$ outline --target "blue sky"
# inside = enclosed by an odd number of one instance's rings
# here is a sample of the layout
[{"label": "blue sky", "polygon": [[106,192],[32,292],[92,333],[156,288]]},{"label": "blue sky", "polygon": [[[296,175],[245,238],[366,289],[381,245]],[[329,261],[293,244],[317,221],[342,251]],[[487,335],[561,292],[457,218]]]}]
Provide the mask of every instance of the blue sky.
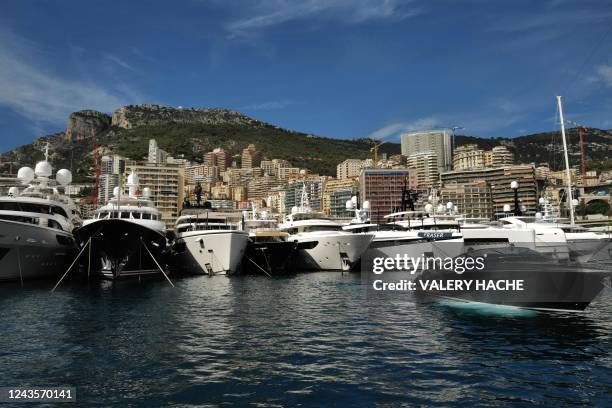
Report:
[{"label": "blue sky", "polygon": [[88,108],[109,112],[126,103],[153,103],[190,107],[227,107],[287,128],[338,138],[389,137],[407,130],[463,125],[464,133],[486,137],[513,136],[555,128],[555,94],[564,95],[567,118],[598,128],[612,128],[612,17],[612,1],[602,1],[384,0],[210,0],[165,2],[147,1],[41,1],[4,0],[0,6],[0,151],[29,142],[37,136],[63,130],[69,112]]}]

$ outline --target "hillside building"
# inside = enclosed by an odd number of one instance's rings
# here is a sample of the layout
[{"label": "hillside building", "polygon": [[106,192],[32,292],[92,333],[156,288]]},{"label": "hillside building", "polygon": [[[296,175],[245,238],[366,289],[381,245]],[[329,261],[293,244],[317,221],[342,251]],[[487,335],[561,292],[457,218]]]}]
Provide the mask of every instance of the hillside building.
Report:
[{"label": "hillside building", "polygon": [[413,132],[401,134],[401,154],[408,157],[418,153],[431,152],[435,153],[439,173],[449,171],[452,165],[452,150],[450,134],[445,130],[437,131]]},{"label": "hillside building", "polygon": [[349,178],[358,177],[362,167],[362,160],[358,159],[347,159],[337,165],[337,179],[341,180]]},{"label": "hillside building", "polygon": [[361,202],[369,201],[371,208],[371,220],[375,223],[384,223],[384,216],[396,211],[401,206],[402,192],[405,186],[408,189],[416,189],[417,185],[416,171],[412,169],[364,169],[360,175],[360,188]]},{"label": "hillside building", "polygon": [[152,163],[142,164],[129,163],[126,166],[123,178],[123,186],[127,181],[127,177],[133,169],[139,178],[141,191],[147,187],[151,189],[151,198],[155,205],[161,213],[162,220],[165,222],[168,229],[173,229],[184,199],[184,169],[176,165],[157,165]]}]

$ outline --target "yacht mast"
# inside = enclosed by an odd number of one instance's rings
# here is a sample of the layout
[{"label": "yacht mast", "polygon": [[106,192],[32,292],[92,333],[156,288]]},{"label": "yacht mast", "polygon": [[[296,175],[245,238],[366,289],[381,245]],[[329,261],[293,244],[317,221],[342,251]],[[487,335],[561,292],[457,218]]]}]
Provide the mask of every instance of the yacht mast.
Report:
[{"label": "yacht mast", "polygon": [[572,226],[575,225],[572,190],[571,181],[571,176],[569,164],[568,152],[566,138],[562,105],[561,96],[557,96],[558,107],[561,125],[561,131],[563,144],[565,163],[566,168],[567,186],[567,198],[569,206],[570,212],[570,221]]}]

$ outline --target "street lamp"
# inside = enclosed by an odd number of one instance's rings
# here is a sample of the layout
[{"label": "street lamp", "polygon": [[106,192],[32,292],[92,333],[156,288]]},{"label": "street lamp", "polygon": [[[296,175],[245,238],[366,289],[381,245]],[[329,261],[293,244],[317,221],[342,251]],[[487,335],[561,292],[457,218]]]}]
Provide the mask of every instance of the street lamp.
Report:
[{"label": "street lamp", "polygon": [[521,208],[519,207],[518,196],[518,191],[519,183],[515,180],[510,183],[511,188],[514,192],[514,215],[517,216],[521,216],[522,214]]}]

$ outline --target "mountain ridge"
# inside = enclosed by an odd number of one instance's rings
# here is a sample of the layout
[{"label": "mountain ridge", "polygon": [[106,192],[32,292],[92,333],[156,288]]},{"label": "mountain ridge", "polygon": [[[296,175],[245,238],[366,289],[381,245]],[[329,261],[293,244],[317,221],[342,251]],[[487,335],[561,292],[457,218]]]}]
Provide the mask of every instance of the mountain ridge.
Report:
[{"label": "mountain ridge", "polygon": [[[110,115],[93,110],[84,110],[70,113],[65,131],[39,137],[31,143],[0,154],[0,161],[13,163],[15,167],[25,165],[33,166],[32,160],[42,160],[44,147],[48,141],[50,145],[51,160],[57,168],[62,167],[72,168],[76,181],[90,181],[93,173],[92,148],[91,137],[95,134],[99,148],[99,155],[114,153],[128,157],[133,160],[140,160],[146,157],[149,139],[156,139],[159,146],[173,156],[201,162],[204,153],[216,147],[223,147],[235,155],[252,142],[268,158],[288,159],[294,166],[305,167],[325,175],[335,175],[336,165],[347,158],[363,159],[371,156],[370,149],[375,141],[367,138],[349,139],[336,139],[285,129],[250,117],[239,112],[223,108],[186,108],[147,104],[121,106]],[[539,163],[552,161],[551,165],[558,169],[555,158],[560,152],[560,131],[539,133],[511,138],[483,138],[465,135],[456,135],[455,142],[457,146],[473,143],[484,149],[489,149],[498,145],[506,145],[513,151],[517,162]],[[591,168],[612,168],[612,130],[586,129],[587,157]],[[579,154],[577,129],[567,129],[568,145],[573,166],[577,164],[575,156]],[[400,153],[399,143],[387,142],[380,147],[380,153],[395,154]],[[320,158],[320,160],[305,160],[304,156]],[[0,172],[7,171],[0,167]]]}]

